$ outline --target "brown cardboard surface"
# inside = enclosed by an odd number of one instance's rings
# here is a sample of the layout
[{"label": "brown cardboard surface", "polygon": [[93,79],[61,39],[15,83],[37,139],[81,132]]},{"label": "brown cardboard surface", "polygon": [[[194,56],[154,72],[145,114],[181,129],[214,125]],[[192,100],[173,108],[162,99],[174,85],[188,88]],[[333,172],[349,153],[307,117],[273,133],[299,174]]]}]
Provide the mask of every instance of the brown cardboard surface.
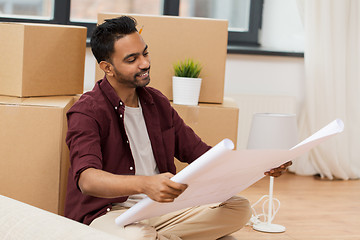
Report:
[{"label": "brown cardboard surface", "polygon": [[[222,103],[224,95],[224,88],[225,66],[227,51],[227,44],[228,24],[226,20],[222,20],[199,18],[190,18],[166,16],[158,16],[132,15],[138,21],[138,29],[144,26],[141,35],[149,47],[149,51],[151,59],[151,81],[150,86],[157,88],[170,99],[172,99],[172,86],[173,64],[186,58],[192,58],[202,63],[203,69],[200,75],[202,79],[202,84],[200,93],[199,102],[218,103]],[[104,13],[98,15],[98,23],[102,23],[105,19],[119,17],[123,14],[108,14]],[[104,75],[103,71],[97,66],[96,71],[96,81],[102,78]]]},{"label": "brown cardboard surface", "polygon": [[[200,136],[203,141],[212,146],[216,145],[218,143],[225,138],[227,138],[233,141],[236,147],[237,141],[238,120],[239,110],[235,102],[235,101],[229,98],[224,98],[223,104],[199,104],[198,106],[172,105],[185,122],[188,125]],[[177,160],[175,162],[178,171],[179,171],[188,165]]]},{"label": "brown cardboard surface", "polygon": [[0,59],[0,95],[23,97],[79,94],[83,92],[84,72],[86,41],[86,33],[87,29],[83,27],[43,24],[11,23],[0,23],[0,50],[1,54]]},{"label": "brown cardboard surface", "polygon": [[[0,26],[0,49],[1,53],[0,58],[0,93],[17,94],[22,87],[22,81],[18,81],[22,78],[23,60],[22,62],[23,53],[24,33],[22,25],[2,24]],[[9,81],[12,79],[14,81]],[[11,36],[11,38],[8,37]]]},{"label": "brown cardboard surface", "polygon": [[69,166],[69,152],[65,142],[65,138],[67,127],[65,114],[72,105],[74,101],[73,96],[22,98],[0,96],[0,125],[2,128],[0,134],[0,194],[7,196],[54,213],[63,214],[67,180],[67,173]]}]

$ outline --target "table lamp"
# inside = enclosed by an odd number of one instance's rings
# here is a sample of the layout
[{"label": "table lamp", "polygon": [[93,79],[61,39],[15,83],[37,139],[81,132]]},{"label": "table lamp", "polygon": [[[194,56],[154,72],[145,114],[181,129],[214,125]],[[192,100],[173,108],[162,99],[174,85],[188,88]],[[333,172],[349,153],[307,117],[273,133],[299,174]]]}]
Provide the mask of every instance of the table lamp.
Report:
[{"label": "table lamp", "polygon": [[[295,114],[260,113],[254,113],[252,120],[247,149],[289,149],[297,144],[297,122]],[[284,226],[272,223],[273,220],[277,211],[274,212],[274,200],[278,202],[280,207],[280,202],[276,199],[273,199],[273,193],[274,177],[270,177],[269,195],[264,195],[255,205],[260,201],[266,197],[268,198],[268,214],[266,215],[264,209],[265,222],[258,221],[253,224],[253,229],[262,232],[283,232],[287,229]]]}]

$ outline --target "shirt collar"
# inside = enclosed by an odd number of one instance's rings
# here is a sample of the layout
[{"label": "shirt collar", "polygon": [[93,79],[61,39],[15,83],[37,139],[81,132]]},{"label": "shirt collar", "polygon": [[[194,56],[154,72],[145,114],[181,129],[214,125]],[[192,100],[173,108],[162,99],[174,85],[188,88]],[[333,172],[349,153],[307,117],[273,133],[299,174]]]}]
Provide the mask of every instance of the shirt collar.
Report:
[{"label": "shirt collar", "polygon": [[99,81],[98,82],[99,87],[103,93],[108,99],[112,105],[114,107],[118,107],[119,105],[123,105],[123,103],[122,101],[114,89],[108,81],[105,74],[103,79]]},{"label": "shirt collar", "polygon": [[137,87],[137,91],[140,101],[142,102],[140,103],[147,104],[152,104],[154,103],[153,99],[151,95],[148,91],[147,89],[149,88],[145,87],[139,87],[138,89]]}]

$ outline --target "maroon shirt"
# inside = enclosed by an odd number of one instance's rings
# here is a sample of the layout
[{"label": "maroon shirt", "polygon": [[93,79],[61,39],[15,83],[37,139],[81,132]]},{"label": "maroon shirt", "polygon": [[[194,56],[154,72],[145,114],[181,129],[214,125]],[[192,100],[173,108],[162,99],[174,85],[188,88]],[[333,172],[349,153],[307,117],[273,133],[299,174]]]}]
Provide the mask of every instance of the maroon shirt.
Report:
[{"label": "maroon shirt", "polygon": [[[67,194],[65,208],[65,216],[88,225],[96,218],[106,213],[108,208],[112,208],[112,204],[126,201],[127,197],[111,198],[101,198],[83,195],[79,189],[78,182],[80,173],[88,168],[94,168],[121,175],[135,175],[135,167],[124,125],[124,104],[105,77],[103,80],[98,81],[93,90],[82,95],[81,97],[67,113],[68,127],[66,142],[70,150],[70,156],[71,166],[69,170]],[[167,98],[159,91],[150,87],[142,87],[137,90],[153,152],[160,173],[169,172],[176,174],[176,168],[174,162],[174,156],[181,161],[190,163],[211,148],[202,141],[191,128],[187,126],[170,104]]]}]

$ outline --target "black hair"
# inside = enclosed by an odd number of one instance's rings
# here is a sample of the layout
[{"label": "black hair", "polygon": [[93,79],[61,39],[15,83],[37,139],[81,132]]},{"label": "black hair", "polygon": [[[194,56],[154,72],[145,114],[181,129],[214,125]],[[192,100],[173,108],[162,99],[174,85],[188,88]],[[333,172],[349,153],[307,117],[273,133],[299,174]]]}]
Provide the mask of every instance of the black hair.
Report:
[{"label": "black hair", "polygon": [[117,18],[111,19],[106,19],[105,22],[97,26],[94,30],[92,34],[90,43],[92,52],[96,59],[99,64],[102,61],[106,61],[111,62],[111,56],[114,52],[114,45],[115,41],[127,35],[132,33],[137,32],[136,25],[138,24],[134,18],[127,16],[122,16]]}]

